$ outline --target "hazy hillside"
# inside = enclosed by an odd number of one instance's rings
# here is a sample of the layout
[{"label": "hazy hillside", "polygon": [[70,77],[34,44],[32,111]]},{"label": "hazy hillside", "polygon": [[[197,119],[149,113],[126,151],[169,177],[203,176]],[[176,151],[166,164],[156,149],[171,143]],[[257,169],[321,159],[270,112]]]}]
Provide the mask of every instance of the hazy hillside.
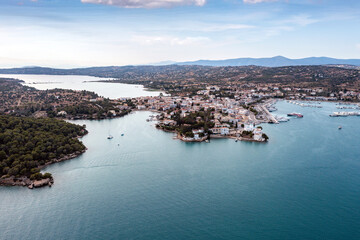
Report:
[{"label": "hazy hillside", "polygon": [[201,60],[189,62],[185,62],[177,63],[175,64],[182,65],[192,65],[215,66],[245,66],[250,65],[270,67],[292,66],[305,65],[319,65],[340,64],[360,66],[360,59],[337,59],[325,57],[313,57],[298,59],[291,59],[281,56],[275,56],[277,57],[265,58],[243,58],[220,60]]}]

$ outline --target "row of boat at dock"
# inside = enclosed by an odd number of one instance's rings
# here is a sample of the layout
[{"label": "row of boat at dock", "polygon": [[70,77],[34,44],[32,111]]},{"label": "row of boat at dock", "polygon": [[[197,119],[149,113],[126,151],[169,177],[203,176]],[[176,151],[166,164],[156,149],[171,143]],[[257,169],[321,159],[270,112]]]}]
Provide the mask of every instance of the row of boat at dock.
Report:
[{"label": "row of boat at dock", "polygon": [[335,108],[340,109],[347,109],[360,110],[360,107],[358,106],[338,106]]},{"label": "row of boat at dock", "polygon": [[159,119],[159,115],[150,115],[148,119],[145,120],[148,122],[153,121],[157,121]]},{"label": "row of boat at dock", "polygon": [[[276,123],[283,122],[287,122],[292,118],[290,117],[302,118],[303,116],[302,114],[293,112],[294,113],[288,113],[287,116],[274,116]],[[277,111],[277,108],[273,105],[275,105],[276,101],[272,101],[274,102],[270,102],[266,105],[265,105],[268,111],[271,112]],[[300,103],[298,103],[294,101],[287,101],[290,103],[296,104],[302,106],[307,106]],[[313,105],[308,105],[311,106]],[[316,107],[318,107],[317,105]]]},{"label": "row of boat at dock", "polygon": [[302,107],[307,107],[318,108],[322,108],[322,106],[320,104],[322,103],[318,102],[311,102],[305,103],[294,101],[289,101],[291,100],[287,101],[289,103],[301,106]]},{"label": "row of boat at dock", "polygon": [[[360,111],[353,111],[349,112],[345,111],[340,111],[342,112],[334,112],[328,116],[333,117],[341,117],[356,116],[360,116]],[[335,104],[339,106],[335,107],[338,109],[351,110],[360,110],[360,104],[348,103],[339,103]]]},{"label": "row of boat at dock", "polygon": [[360,116],[360,112],[333,112],[335,113],[328,115],[331,117],[341,117],[356,116]]},{"label": "row of boat at dock", "polygon": [[275,119],[279,122],[285,122],[289,121],[291,117],[302,118],[303,116],[302,114],[293,112],[294,113],[289,113],[288,112],[287,117],[281,116],[275,116]]}]

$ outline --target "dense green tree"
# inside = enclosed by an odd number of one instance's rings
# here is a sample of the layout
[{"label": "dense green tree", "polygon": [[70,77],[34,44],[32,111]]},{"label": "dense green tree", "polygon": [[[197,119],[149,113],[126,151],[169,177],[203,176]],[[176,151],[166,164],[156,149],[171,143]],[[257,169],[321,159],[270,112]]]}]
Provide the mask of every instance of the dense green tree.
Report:
[{"label": "dense green tree", "polygon": [[264,140],[267,141],[268,141],[269,137],[264,133],[262,134],[262,138],[266,139]]},{"label": "dense green tree", "polygon": [[32,179],[40,179],[48,175],[41,175],[39,168],[40,166],[53,161],[54,159],[62,157],[66,154],[71,154],[85,149],[85,147],[76,137],[86,134],[85,126],[80,126],[55,119],[38,119],[26,117],[17,117],[6,115],[0,115],[0,176],[5,175],[18,177],[23,176],[32,177]]}]

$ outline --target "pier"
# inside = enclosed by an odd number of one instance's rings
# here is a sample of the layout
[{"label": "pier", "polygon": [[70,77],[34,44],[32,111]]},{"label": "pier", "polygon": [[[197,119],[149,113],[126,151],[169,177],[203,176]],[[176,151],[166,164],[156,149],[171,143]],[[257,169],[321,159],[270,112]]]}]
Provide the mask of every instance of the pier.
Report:
[{"label": "pier", "polygon": [[266,106],[267,105],[260,105],[260,107],[265,114],[269,121],[269,122],[277,124],[279,124],[279,122],[269,111]]}]

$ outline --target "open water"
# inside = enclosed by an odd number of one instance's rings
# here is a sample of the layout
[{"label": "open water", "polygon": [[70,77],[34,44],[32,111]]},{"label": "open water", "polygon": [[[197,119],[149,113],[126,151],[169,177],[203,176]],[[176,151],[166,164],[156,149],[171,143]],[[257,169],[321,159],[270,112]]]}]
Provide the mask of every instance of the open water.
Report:
[{"label": "open water", "polygon": [[[120,119],[96,121],[76,121],[80,124],[86,124],[90,134],[81,139],[89,150],[78,158],[50,166],[46,170],[53,174],[56,183],[53,187],[30,190],[22,187],[0,187],[0,240],[25,239],[195,239],[199,240],[224,239],[320,239],[360,239],[360,117],[332,118],[327,115],[336,110],[335,104],[323,103],[324,108],[306,108],[279,101],[277,114],[282,115],[294,111],[304,114],[304,118],[276,125],[262,125],[270,138],[269,144],[238,142],[228,139],[215,139],[208,143],[186,143],[172,139],[172,134],[158,130],[146,120],[151,112],[137,112]],[[106,139],[109,133],[115,137],[111,140]],[[337,130],[340,124],[343,130]]]}]

